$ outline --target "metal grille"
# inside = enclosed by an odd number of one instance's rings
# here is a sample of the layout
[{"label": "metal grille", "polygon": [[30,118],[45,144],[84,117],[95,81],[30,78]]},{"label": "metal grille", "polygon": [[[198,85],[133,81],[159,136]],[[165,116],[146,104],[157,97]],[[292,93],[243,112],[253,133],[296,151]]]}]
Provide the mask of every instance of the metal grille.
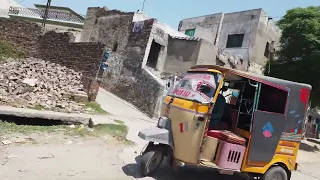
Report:
[{"label": "metal grille", "polygon": [[[6,11],[8,11],[8,15],[18,16],[34,18],[43,18],[45,13],[45,10],[37,9],[26,8],[14,7],[10,7],[10,9]],[[84,22],[85,21],[81,18],[73,14],[69,13],[52,11],[49,11],[47,15],[47,19],[52,20],[65,21],[73,23],[79,23],[83,24]],[[1,12],[0,10],[0,14],[1,16]]]},{"label": "metal grille", "polygon": [[8,13],[8,9],[0,9],[0,17],[4,17],[9,18]]}]

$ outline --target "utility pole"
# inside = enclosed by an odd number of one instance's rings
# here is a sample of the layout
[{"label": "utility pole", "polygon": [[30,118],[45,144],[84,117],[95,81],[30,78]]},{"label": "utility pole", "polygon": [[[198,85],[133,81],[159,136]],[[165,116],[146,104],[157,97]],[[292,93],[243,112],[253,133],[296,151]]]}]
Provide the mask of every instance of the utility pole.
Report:
[{"label": "utility pole", "polygon": [[142,8],[142,12],[144,9],[145,1],[147,0],[143,0]]},{"label": "utility pole", "polygon": [[48,12],[51,4],[51,0],[48,0],[47,3],[45,11],[43,18],[42,26],[45,27],[46,23],[46,19],[48,18]]}]

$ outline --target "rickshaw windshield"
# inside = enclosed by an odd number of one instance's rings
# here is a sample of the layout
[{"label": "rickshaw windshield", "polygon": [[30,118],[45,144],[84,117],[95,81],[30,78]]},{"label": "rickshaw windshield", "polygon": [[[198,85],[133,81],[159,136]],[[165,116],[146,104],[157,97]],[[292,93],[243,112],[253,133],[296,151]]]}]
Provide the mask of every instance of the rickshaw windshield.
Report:
[{"label": "rickshaw windshield", "polygon": [[[213,98],[214,95],[216,91],[217,86],[219,83],[221,79],[222,75],[217,73],[197,72],[188,72],[180,81],[177,85],[168,95],[190,100],[194,100],[202,102],[210,102],[211,98]],[[205,85],[208,87],[206,92],[202,92],[200,91],[200,87],[201,85]]]}]

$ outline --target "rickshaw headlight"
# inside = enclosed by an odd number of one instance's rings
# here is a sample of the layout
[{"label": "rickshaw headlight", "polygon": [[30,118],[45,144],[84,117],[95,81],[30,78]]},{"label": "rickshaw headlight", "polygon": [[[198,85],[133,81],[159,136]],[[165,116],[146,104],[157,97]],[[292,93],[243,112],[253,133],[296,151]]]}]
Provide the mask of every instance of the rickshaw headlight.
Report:
[{"label": "rickshaw headlight", "polygon": [[165,118],[160,117],[157,124],[157,127],[161,128],[165,128],[167,119]]},{"label": "rickshaw headlight", "polygon": [[158,121],[158,125],[157,126],[162,128],[163,126],[164,128],[164,123],[165,125],[164,120],[165,119],[160,118]]}]

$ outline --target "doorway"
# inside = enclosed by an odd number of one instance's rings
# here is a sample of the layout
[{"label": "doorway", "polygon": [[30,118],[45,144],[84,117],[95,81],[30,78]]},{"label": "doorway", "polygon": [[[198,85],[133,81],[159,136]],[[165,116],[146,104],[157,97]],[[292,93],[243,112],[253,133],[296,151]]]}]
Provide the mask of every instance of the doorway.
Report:
[{"label": "doorway", "polygon": [[162,45],[161,47],[161,45],[157,43],[153,40],[151,46],[150,51],[148,57],[147,64],[145,64],[149,67],[156,69],[157,67],[158,60]]}]

